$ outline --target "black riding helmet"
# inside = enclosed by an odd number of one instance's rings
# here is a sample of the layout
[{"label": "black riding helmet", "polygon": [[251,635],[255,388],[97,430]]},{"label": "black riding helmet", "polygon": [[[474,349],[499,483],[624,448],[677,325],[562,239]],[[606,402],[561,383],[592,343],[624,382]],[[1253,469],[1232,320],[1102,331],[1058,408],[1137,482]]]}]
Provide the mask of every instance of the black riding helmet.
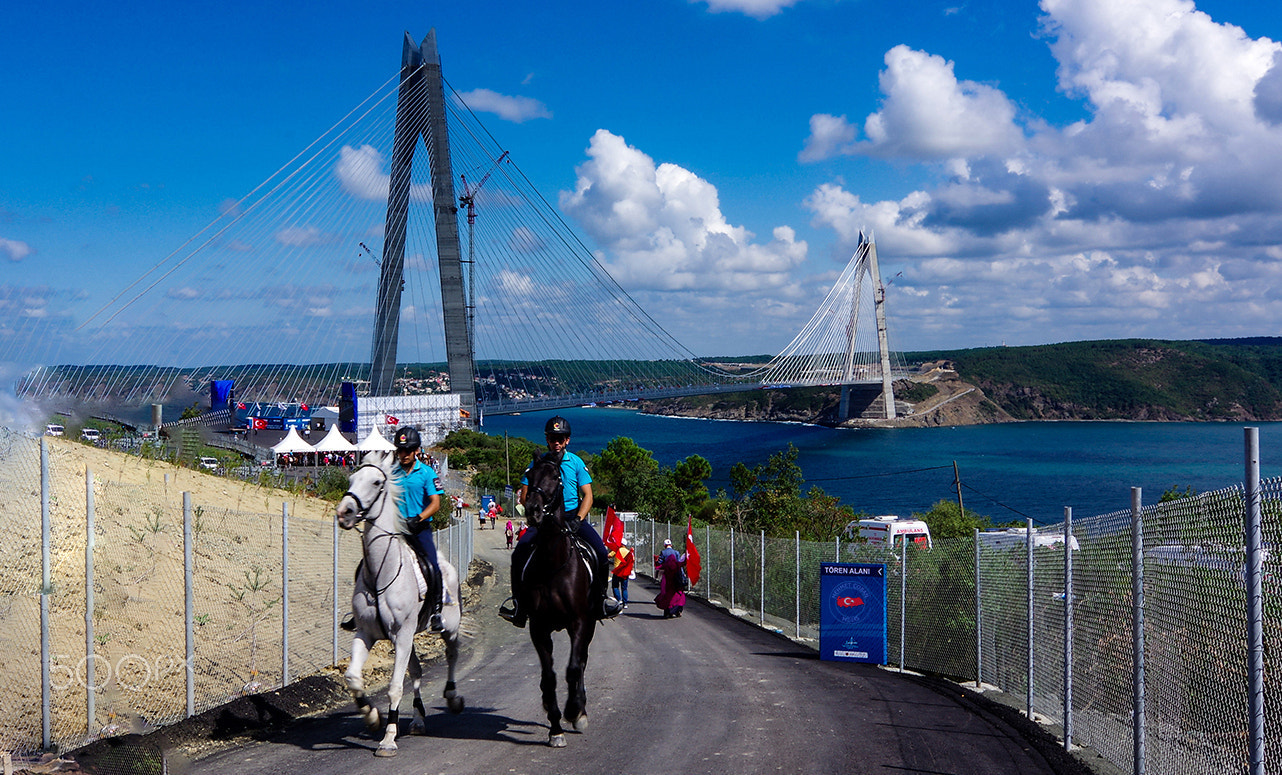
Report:
[{"label": "black riding helmet", "polygon": [[418,431],[412,427],[404,427],[398,429],[394,434],[393,438],[395,447],[399,450],[418,450],[421,446],[421,440]]},{"label": "black riding helmet", "polygon": [[569,437],[571,434],[571,428],[568,420],[558,415],[551,418],[545,425],[545,436],[562,436]]}]

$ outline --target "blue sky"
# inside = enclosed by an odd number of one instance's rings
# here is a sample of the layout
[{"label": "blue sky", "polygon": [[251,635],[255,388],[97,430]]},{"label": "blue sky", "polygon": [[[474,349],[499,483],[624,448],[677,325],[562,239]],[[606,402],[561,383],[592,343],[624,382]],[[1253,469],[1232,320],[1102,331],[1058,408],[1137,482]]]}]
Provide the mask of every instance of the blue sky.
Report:
[{"label": "blue sky", "polygon": [[0,90],[0,338],[32,336],[21,320],[63,320],[48,336],[67,336],[58,357],[78,357],[71,328],[268,176],[398,70],[404,31],[419,39],[436,28],[445,76],[544,195],[558,206],[620,283],[697,354],[777,353],[801,328],[849,257],[861,227],[876,235],[888,295],[892,348],[915,350],[1142,336],[1177,339],[1282,334],[1282,45],[1282,14],[1273,3],[1085,0],[898,4],[848,0],[665,0],[629,4],[592,2],[171,4],[143,2],[119,7],[54,1],[7,8]]}]

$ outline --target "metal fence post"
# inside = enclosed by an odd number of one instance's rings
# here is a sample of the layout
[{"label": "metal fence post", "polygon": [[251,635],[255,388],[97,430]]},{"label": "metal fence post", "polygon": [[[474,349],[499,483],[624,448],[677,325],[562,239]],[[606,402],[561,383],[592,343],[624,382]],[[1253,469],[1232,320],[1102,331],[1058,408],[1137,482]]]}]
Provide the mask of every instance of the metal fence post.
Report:
[{"label": "metal fence post", "polygon": [[1064,593],[1065,599],[1064,622],[1064,674],[1063,703],[1064,748],[1069,751],[1072,745],[1073,727],[1073,655],[1074,605],[1073,562],[1072,558],[1073,544],[1072,507],[1065,507],[1064,542]]},{"label": "metal fence post", "polygon": [[182,496],[183,519],[184,587],[185,664],[186,712],[188,717],[195,715],[194,659],[194,592],[193,581],[194,577],[193,514],[190,491],[183,491]]},{"label": "metal fence post", "polygon": [[332,589],[333,599],[332,622],[332,665],[336,665],[338,661],[339,619],[339,605],[338,598],[339,588],[338,584],[339,578],[338,568],[339,564],[339,531],[337,519],[332,519]]},{"label": "metal fence post", "polygon": [[[705,579],[705,593],[708,600],[712,599],[711,580],[711,572],[708,568],[703,574]],[[710,539],[710,525],[705,525],[705,551],[710,559],[711,556]]]},{"label": "metal fence post", "polygon": [[763,528],[760,533],[760,585],[759,616],[760,622],[764,626],[764,606],[766,590],[765,589],[765,533]]},{"label": "metal fence post", "polygon": [[40,449],[41,489],[41,524],[42,580],[40,600],[41,680],[42,706],[42,743],[44,751],[52,748],[51,727],[51,689],[49,615],[49,598],[51,591],[50,545],[51,541],[49,461],[47,440],[42,437]]},{"label": "metal fence post", "polygon": [[289,514],[288,503],[282,503],[282,510],[282,670],[282,687],[289,685],[289,581],[288,548],[289,543],[288,530]]},{"label": "metal fence post", "polygon": [[92,735],[94,731],[96,710],[95,683],[95,658],[93,619],[95,605],[94,596],[94,569],[93,560],[95,540],[95,506],[93,485],[94,479],[92,471],[86,467],[85,481],[86,487],[85,579],[85,640],[86,662],[85,666],[86,706],[86,736]]},{"label": "metal fence post", "polygon": [[904,672],[905,666],[906,640],[906,608],[907,564],[907,548],[909,541],[905,535],[902,540],[901,561],[901,592],[900,653],[899,668],[900,672]]},{"label": "metal fence post", "polygon": [[1134,775],[1142,775],[1145,771],[1146,741],[1145,696],[1145,661],[1143,543],[1142,487],[1131,487],[1133,588],[1133,768]]},{"label": "metal fence post", "polygon": [[794,613],[795,633],[795,638],[800,638],[800,546],[799,531],[795,531],[795,579],[794,583],[795,597],[795,609]]},{"label": "metal fence post", "polygon": [[976,689],[980,688],[982,680],[982,598],[980,552],[980,532],[977,527],[974,531],[975,551],[975,565],[974,569],[975,579],[975,604],[976,626]]},{"label": "metal fence post", "polygon": [[735,551],[734,528],[731,526],[730,533],[730,607],[732,611],[736,608],[735,586],[735,572],[736,568],[735,557]]},{"label": "metal fence post", "polygon": [[1026,522],[1026,548],[1027,554],[1026,571],[1027,637],[1027,670],[1026,681],[1027,687],[1026,698],[1027,716],[1030,720],[1034,719],[1034,565],[1034,534],[1033,521],[1030,517]]},{"label": "metal fence post", "polygon": [[839,533],[837,533],[835,541],[836,546],[835,553],[835,557],[834,561],[839,563],[840,559],[841,537]]},{"label": "metal fence post", "polygon": [[1260,462],[1258,428],[1249,427],[1245,429],[1245,453],[1246,511],[1244,524],[1247,565],[1246,570],[1247,597],[1249,752],[1250,756],[1249,771],[1252,775],[1263,775],[1265,770],[1264,661],[1262,591],[1263,538],[1260,493]]}]

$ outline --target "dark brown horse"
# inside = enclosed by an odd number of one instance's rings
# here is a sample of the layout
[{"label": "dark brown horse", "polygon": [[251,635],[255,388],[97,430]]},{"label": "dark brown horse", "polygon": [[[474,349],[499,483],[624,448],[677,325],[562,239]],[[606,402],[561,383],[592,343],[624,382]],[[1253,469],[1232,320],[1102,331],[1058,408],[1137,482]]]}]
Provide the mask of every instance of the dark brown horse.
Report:
[{"label": "dark brown horse", "polygon": [[[523,503],[526,516],[537,529],[533,552],[521,572],[520,605],[528,614],[530,637],[540,659],[542,700],[550,724],[549,745],[563,748],[567,743],[561,723],[562,717],[577,731],[583,731],[587,724],[584,673],[596,623],[591,603],[592,566],[596,564],[595,553],[577,543],[578,520],[566,520],[559,457],[549,453],[533,463],[527,474],[528,485]],[[553,632],[566,630],[570,640],[570,651],[566,668],[567,700],[563,715],[558,706],[553,658]]]}]

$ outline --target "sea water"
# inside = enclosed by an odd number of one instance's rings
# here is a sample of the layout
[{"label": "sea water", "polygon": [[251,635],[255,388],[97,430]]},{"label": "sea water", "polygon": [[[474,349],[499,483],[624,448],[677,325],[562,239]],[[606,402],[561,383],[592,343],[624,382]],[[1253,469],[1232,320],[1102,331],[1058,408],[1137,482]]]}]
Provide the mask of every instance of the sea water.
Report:
[{"label": "sea water", "polygon": [[[713,464],[708,489],[729,488],[728,472],[737,461],[753,467],[793,444],[807,487],[817,486],[860,512],[905,515],[928,510],[935,501],[957,499],[953,462],[957,464],[964,506],[1000,523],[1031,518],[1040,523],[1062,521],[1065,507],[1072,507],[1076,519],[1130,508],[1132,486],[1143,488],[1143,504],[1155,503],[1170,488],[1200,492],[1242,484],[1244,477],[1244,423],[1032,422],[936,428],[870,429],[832,429],[800,424],[722,421],[654,416],[612,407],[560,410],[573,425],[572,449],[597,454],[616,436],[628,436],[665,467],[696,453]],[[509,433],[542,443],[543,427],[551,412],[485,418],[483,430],[492,434]],[[1282,475],[1282,423],[1250,423],[1260,429],[1261,473],[1266,478]]]}]

